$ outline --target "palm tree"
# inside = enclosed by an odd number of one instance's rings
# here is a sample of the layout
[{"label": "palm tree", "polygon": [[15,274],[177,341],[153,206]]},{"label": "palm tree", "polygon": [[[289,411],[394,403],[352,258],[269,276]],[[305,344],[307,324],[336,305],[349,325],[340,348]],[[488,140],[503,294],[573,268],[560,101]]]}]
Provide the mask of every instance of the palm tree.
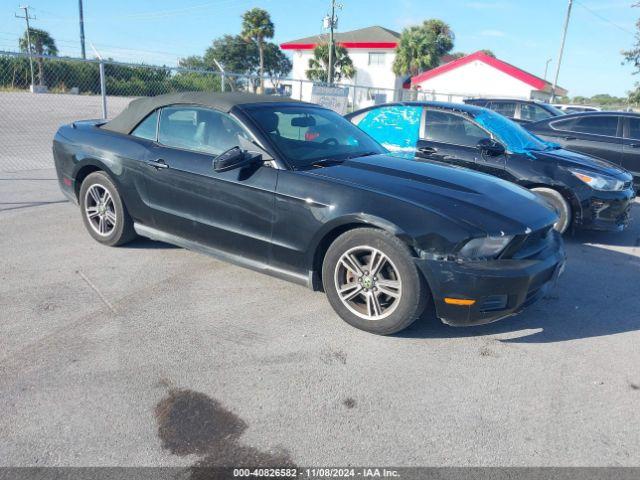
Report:
[{"label": "palm tree", "polygon": [[405,29],[402,33],[393,66],[393,71],[398,75],[409,75],[414,76],[426,70],[437,67],[442,56],[450,51],[453,47],[455,37],[449,25],[439,19],[425,20],[421,26],[413,26]]},{"label": "palm tree", "polygon": [[[43,55],[56,56],[58,52],[55,41],[48,32],[38,29],[30,28],[27,36],[27,30],[19,40],[19,46],[21,51],[38,55]],[[38,82],[40,86],[44,86],[44,60],[41,56],[36,59],[38,67]],[[31,45],[29,46],[29,39]]]},{"label": "palm tree", "polygon": [[274,34],[274,25],[268,12],[259,8],[253,8],[243,14],[242,29],[241,36],[248,42],[253,42],[258,46],[259,58],[260,88],[264,92],[264,47],[265,39],[273,38]]},{"label": "palm tree", "polygon": [[[329,55],[329,46],[326,42],[316,46],[314,50],[314,57],[309,60],[309,69],[305,72],[308,79],[317,82],[326,82],[328,77]],[[355,68],[351,59],[348,54],[347,49],[339,45],[335,45],[333,59],[333,75],[335,81],[340,82],[342,78],[349,79],[355,77]]]}]

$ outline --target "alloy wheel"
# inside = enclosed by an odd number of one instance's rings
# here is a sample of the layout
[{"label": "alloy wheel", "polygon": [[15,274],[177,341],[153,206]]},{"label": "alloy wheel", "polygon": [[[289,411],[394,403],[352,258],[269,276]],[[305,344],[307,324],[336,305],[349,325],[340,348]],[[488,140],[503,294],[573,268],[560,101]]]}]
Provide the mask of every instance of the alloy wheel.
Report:
[{"label": "alloy wheel", "polygon": [[336,266],[334,276],[335,286],[339,297],[342,302],[351,312],[360,317],[369,320],[380,320],[392,314],[399,305],[402,292],[402,282],[397,269],[391,260],[384,253],[377,249],[369,246],[359,246],[350,249],[341,256]]},{"label": "alloy wheel", "polygon": [[85,214],[91,227],[98,235],[106,237],[110,235],[115,230],[117,219],[114,203],[111,195],[105,187],[99,184],[93,184],[87,190],[85,194]]}]

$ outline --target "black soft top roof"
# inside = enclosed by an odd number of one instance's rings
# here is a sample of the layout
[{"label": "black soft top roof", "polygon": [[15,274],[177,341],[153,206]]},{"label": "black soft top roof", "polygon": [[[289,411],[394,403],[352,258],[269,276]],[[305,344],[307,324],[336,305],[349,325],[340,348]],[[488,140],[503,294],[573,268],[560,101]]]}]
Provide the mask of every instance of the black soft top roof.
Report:
[{"label": "black soft top roof", "polygon": [[101,127],[105,129],[128,134],[149,114],[160,107],[177,104],[183,104],[198,105],[215,109],[227,113],[238,105],[276,103],[285,104],[310,104],[284,97],[262,95],[240,92],[219,93],[205,92],[182,92],[161,95],[153,97],[146,97],[135,99],[117,116]]}]

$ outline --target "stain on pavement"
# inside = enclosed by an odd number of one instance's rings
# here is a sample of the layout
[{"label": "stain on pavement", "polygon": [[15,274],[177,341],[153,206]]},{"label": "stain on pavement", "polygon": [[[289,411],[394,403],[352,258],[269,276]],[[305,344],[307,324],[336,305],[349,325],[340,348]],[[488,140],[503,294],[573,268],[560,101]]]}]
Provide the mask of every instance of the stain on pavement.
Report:
[{"label": "stain on pavement", "polygon": [[190,470],[192,479],[216,478],[216,472],[206,467],[293,467],[294,464],[287,451],[280,449],[262,451],[239,442],[240,437],[248,427],[247,423],[232,412],[223,407],[219,402],[202,393],[186,389],[174,389],[156,405],[155,414],[158,425],[158,435],[162,443],[162,448],[176,455],[182,456],[194,454],[202,457]]}]

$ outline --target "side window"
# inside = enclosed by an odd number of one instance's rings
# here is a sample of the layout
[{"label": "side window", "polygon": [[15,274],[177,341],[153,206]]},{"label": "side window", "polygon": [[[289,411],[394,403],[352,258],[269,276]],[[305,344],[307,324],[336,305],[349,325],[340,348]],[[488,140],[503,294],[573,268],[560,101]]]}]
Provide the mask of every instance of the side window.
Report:
[{"label": "side window", "polygon": [[158,110],[157,110],[150,114],[141,122],[138,125],[130,134],[137,137],[154,141],[156,140],[156,130],[157,126]]},{"label": "side window", "polygon": [[[615,116],[587,116],[574,119],[569,129],[575,132],[607,136],[616,136],[617,132],[618,118]],[[561,129],[565,129],[564,125]]]},{"label": "side window", "polygon": [[239,145],[241,137],[250,138],[244,130],[233,118],[228,115],[206,108],[176,106],[163,108],[160,118],[158,133],[158,141],[164,145],[198,151],[215,155],[219,155],[226,150]]},{"label": "side window", "polygon": [[489,136],[484,130],[462,116],[435,110],[427,109],[426,113],[425,138],[432,141],[457,145],[473,147],[477,145],[478,141]]},{"label": "side window", "polygon": [[420,135],[420,120],[422,116],[422,107],[416,106],[391,105],[387,107],[375,108],[364,113],[363,116],[354,122],[359,127],[370,135],[386,148],[390,150],[401,151],[414,151]]},{"label": "side window", "polygon": [[538,105],[532,104],[525,104],[521,104],[520,116],[520,120],[535,121],[543,120],[552,116],[551,114],[542,107]]},{"label": "side window", "polygon": [[640,119],[634,118],[628,118],[629,124],[629,131],[627,136],[626,134],[626,137],[631,139],[640,140]]},{"label": "side window", "polygon": [[489,108],[504,116],[511,118],[515,117],[516,107],[516,102],[490,102]]}]

